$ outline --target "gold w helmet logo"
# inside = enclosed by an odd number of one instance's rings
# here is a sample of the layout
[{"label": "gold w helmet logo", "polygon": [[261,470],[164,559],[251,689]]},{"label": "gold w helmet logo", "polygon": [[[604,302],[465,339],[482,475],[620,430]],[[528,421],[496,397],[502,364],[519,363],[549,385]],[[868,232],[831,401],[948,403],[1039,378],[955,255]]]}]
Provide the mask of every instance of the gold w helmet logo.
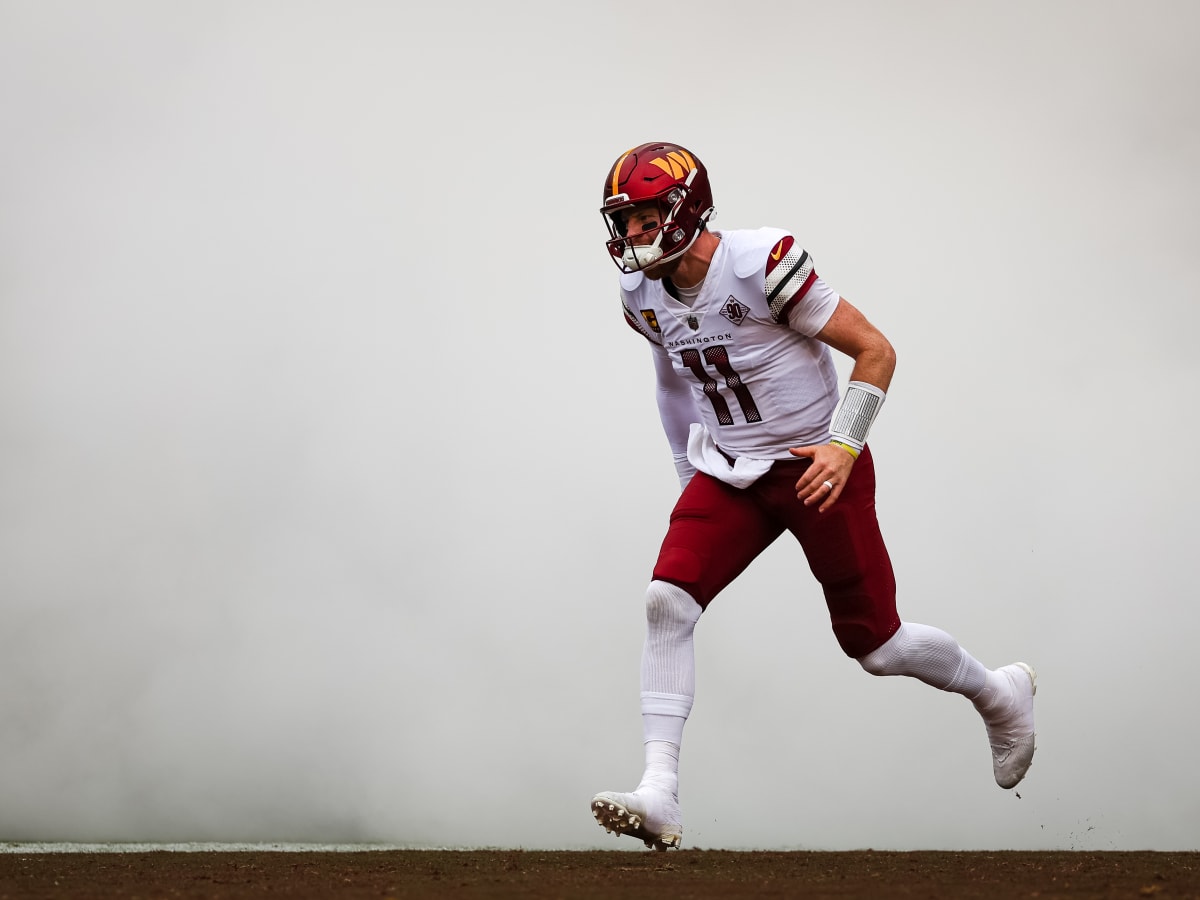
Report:
[{"label": "gold w helmet logo", "polygon": [[687,151],[680,149],[669,153],[664,157],[659,157],[651,160],[650,164],[655,166],[676,180],[682,179],[686,174],[696,168],[696,163]]}]

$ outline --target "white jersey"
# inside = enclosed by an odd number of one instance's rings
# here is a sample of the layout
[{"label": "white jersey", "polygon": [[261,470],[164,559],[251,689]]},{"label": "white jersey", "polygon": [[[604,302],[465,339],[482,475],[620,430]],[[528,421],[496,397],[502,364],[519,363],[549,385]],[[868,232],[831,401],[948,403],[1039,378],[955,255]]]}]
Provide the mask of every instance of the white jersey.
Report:
[{"label": "white jersey", "polygon": [[[695,408],[683,411],[706,428],[715,444],[730,456],[763,459],[791,458],[787,448],[828,442],[830,421],[839,398],[836,372],[829,346],[813,337],[828,321],[840,298],[817,277],[811,259],[786,231],[767,228],[716,232],[720,240],[698,297],[691,307],[671,296],[661,283],[636,272],[621,276],[621,295],[627,322],[651,342],[656,353],[667,355],[677,378],[688,385]],[[671,444],[678,457],[686,440],[667,420],[676,413],[664,408],[661,398],[673,389],[661,383],[667,366],[660,364],[660,408]]]}]

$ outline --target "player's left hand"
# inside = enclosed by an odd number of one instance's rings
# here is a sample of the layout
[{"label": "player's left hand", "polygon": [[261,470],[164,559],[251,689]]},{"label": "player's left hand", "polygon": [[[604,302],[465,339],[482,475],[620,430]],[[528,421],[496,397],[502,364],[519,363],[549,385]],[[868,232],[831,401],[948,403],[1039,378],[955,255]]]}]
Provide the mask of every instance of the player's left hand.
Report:
[{"label": "player's left hand", "polygon": [[820,444],[788,449],[793,456],[812,459],[812,463],[796,484],[797,497],[807,506],[819,502],[818,512],[825,512],[838,500],[856,459],[850,452],[831,444]]}]

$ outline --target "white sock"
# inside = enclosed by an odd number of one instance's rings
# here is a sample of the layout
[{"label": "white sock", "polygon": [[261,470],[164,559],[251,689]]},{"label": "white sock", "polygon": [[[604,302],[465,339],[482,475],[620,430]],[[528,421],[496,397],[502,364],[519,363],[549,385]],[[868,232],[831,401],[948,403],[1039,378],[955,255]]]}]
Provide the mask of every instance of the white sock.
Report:
[{"label": "white sock", "polygon": [[989,686],[991,673],[960,646],[954,638],[947,633],[934,627],[915,623],[903,622],[899,630],[880,647],[858,660],[865,670],[876,675],[906,675],[943,690],[961,694],[977,702],[979,697]]},{"label": "white sock", "polygon": [[676,795],[678,782],[678,765],[683,729],[692,706],[695,690],[695,671],[693,633],[702,609],[687,592],[671,584],[655,580],[648,586],[646,597],[647,633],[643,651],[641,674],[641,702],[646,758],[646,766],[641,785],[652,785]]}]

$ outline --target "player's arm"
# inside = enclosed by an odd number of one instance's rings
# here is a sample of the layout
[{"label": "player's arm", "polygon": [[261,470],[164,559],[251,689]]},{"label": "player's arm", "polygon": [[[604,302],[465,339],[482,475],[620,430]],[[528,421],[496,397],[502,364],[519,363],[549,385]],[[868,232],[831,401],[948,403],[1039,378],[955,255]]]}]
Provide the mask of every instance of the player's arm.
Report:
[{"label": "player's arm", "polygon": [[656,379],[656,401],[660,417],[673,457],[681,488],[685,487],[695,472],[687,457],[687,447],[691,424],[700,420],[695,404],[695,397],[689,385],[674,369],[668,351],[659,345],[651,343]]},{"label": "player's arm", "polygon": [[[867,433],[890,386],[896,363],[895,351],[885,336],[856,308],[841,297],[828,321],[816,334],[816,338],[853,359],[854,363],[845,395],[835,415],[832,428],[833,443],[790,449],[792,454],[814,460],[796,484],[797,496],[807,504],[820,502],[820,511],[824,511],[834,504],[839,496],[857,456],[865,444]],[[832,490],[826,487],[827,482],[833,485]]]},{"label": "player's arm", "polygon": [[687,447],[691,423],[700,421],[691,387],[674,370],[669,352],[663,347],[652,317],[648,320],[643,316],[636,315],[628,298],[622,293],[623,314],[627,324],[646,339],[651,349],[656,381],[656,402],[662,424],[671,449],[681,488],[685,487],[695,471],[687,459]]},{"label": "player's arm", "polygon": [[896,355],[888,339],[855,307],[841,297],[825,326],[816,334],[816,338],[855,360],[849,380],[871,385],[885,393],[889,388],[896,364]]}]

